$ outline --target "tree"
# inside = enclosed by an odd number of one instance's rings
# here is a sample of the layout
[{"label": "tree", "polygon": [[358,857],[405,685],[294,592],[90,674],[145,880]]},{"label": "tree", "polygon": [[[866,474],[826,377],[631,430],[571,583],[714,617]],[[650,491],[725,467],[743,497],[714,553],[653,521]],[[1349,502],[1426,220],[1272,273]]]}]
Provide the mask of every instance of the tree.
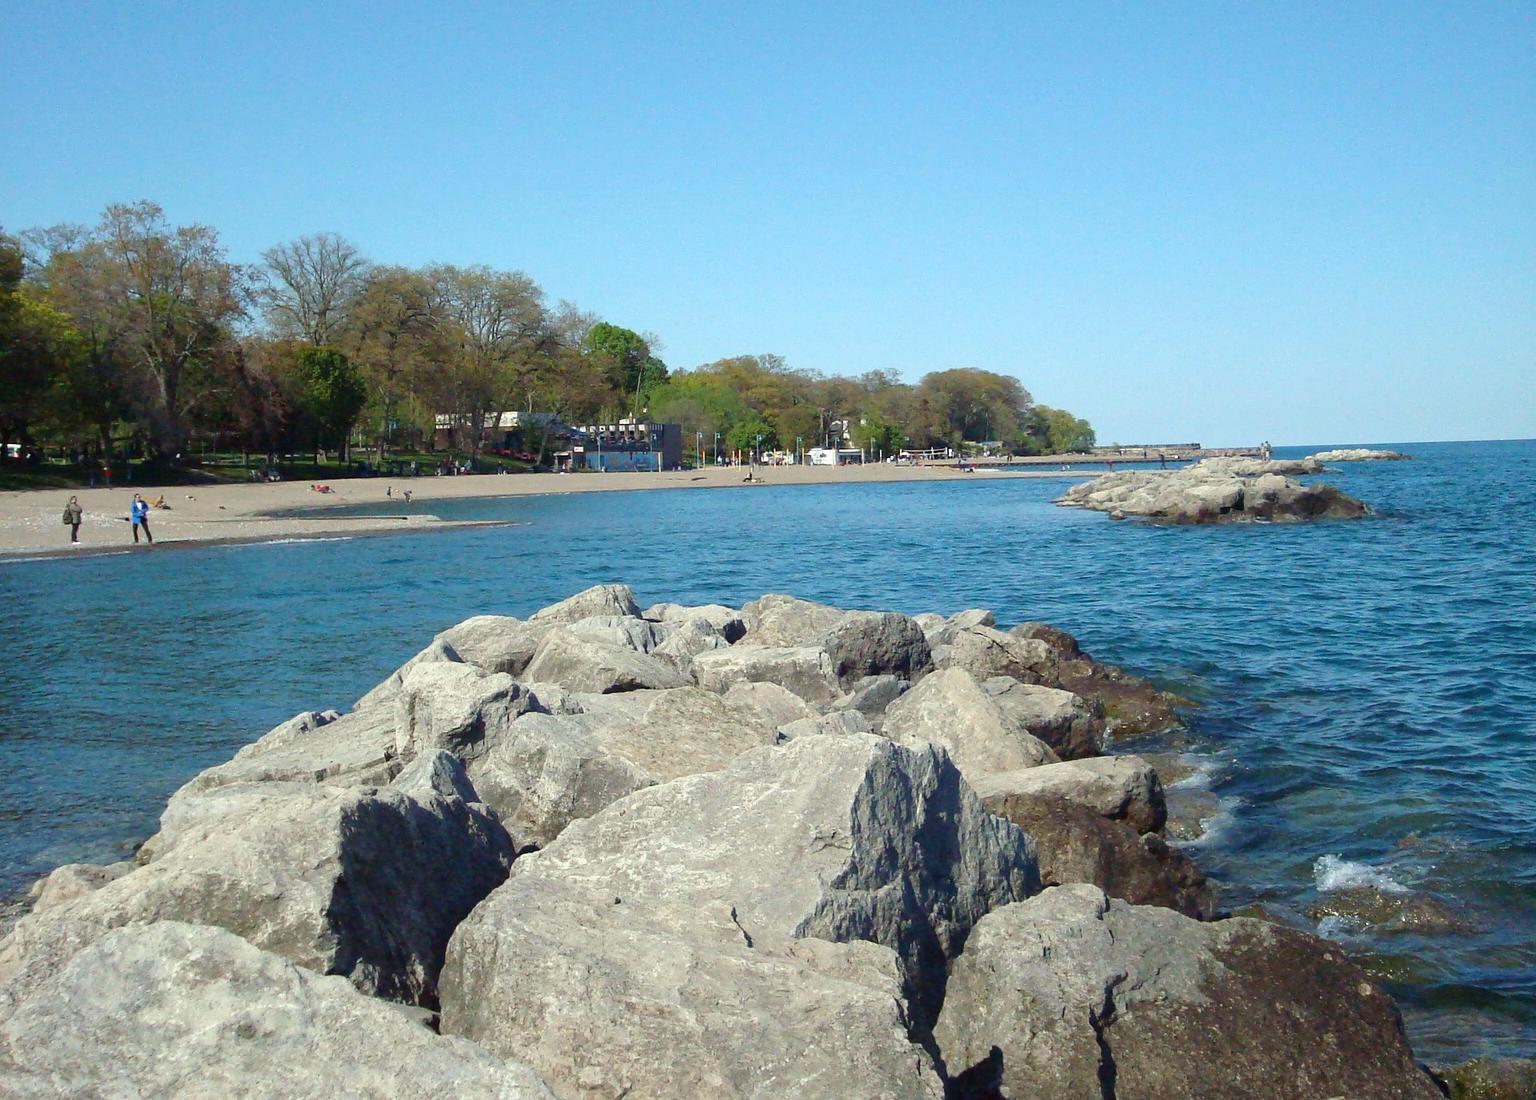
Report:
[{"label": "tree", "polygon": [[0,444],[27,438],[30,426],[47,413],[49,394],[77,352],[78,336],[66,316],[22,286],[23,257],[19,240],[0,234]]},{"label": "tree", "polygon": [[778,439],[773,428],[757,411],[748,411],[744,416],[733,424],[727,433],[726,440],[730,449],[736,451],[751,451],[761,446],[774,446]]},{"label": "tree", "polygon": [[402,267],[371,268],[364,287],[350,308],[340,342],[363,372],[368,386],[380,457],[395,438],[395,425],[403,419],[423,421],[427,435],[432,431],[434,409],[423,405],[421,396],[429,371],[449,361],[451,354],[446,334],[434,313],[433,285],[421,273]]},{"label": "tree", "polygon": [[591,325],[583,338],[582,349],[590,357],[596,360],[611,384],[624,398],[630,409],[630,415],[638,417],[642,395],[648,390],[665,382],[669,375],[667,365],[653,354],[654,337],[648,338],[631,330],[606,322],[599,321]]},{"label": "tree", "polygon": [[1094,447],[1096,440],[1094,431],[1087,421],[1074,417],[1070,412],[1037,404],[1032,409],[1024,437],[1030,444],[1028,449],[1035,453],[1060,454],[1089,451]]},{"label": "tree", "polygon": [[348,313],[366,286],[370,265],[352,244],[334,233],[320,233],[270,248],[262,254],[263,264],[257,294],[271,331],[281,338],[299,339],[317,346],[332,345],[347,321]]},{"label": "tree", "polygon": [[915,416],[906,433],[914,440],[929,445],[942,443],[957,447],[966,440],[983,441],[1013,438],[1030,406],[1030,396],[1018,379],[972,368],[962,368],[927,374],[917,386]]},{"label": "tree", "polygon": [[361,372],[350,362],[345,354],[333,348],[302,346],[293,351],[293,372],[297,385],[300,409],[315,426],[317,447],[323,446],[327,439],[334,440],[343,456],[351,429],[367,400],[367,389]]}]

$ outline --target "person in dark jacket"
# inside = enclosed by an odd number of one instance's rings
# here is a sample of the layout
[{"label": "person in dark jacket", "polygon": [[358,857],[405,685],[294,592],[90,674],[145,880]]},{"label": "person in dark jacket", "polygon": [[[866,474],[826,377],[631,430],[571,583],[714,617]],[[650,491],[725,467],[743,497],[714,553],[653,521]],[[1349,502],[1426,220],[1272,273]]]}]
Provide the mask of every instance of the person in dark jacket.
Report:
[{"label": "person in dark jacket", "polygon": [[78,543],[78,536],[83,516],[83,510],[76,496],[71,495],[63,511],[63,522],[71,527],[71,543]]}]

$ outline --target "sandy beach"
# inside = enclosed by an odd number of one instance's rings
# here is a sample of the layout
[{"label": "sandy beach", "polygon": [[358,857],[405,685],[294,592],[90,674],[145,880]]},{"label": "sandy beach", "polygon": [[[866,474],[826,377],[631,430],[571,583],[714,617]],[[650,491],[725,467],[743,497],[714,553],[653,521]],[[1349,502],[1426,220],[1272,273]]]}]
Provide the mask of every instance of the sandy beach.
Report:
[{"label": "sandy beach", "polygon": [[[152,501],[162,494],[170,510],[154,509],[149,520],[156,548],[445,529],[478,524],[446,521],[433,514],[433,502],[450,499],[666,489],[754,489],[758,483],[745,483],[746,468],[729,467],[659,473],[510,474],[404,479],[373,478],[335,481],[329,494],[315,493],[306,482],[157,487],[139,486],[77,490],[84,513],[78,546],[72,546],[61,515],[69,490],[31,490],[0,493],[0,557],[92,554],[134,547],[127,517],[130,499],[136,490]],[[762,486],[943,481],[983,483],[1001,478],[1076,479],[1093,476],[1092,472],[1009,468],[979,469],[971,474],[948,466],[879,465],[838,467],[816,466],[757,467]],[[376,503],[379,513],[363,517],[334,515],[334,508]],[[412,502],[407,506],[400,495],[405,488],[412,491]],[[313,513],[301,516],[273,515],[297,510]]]}]

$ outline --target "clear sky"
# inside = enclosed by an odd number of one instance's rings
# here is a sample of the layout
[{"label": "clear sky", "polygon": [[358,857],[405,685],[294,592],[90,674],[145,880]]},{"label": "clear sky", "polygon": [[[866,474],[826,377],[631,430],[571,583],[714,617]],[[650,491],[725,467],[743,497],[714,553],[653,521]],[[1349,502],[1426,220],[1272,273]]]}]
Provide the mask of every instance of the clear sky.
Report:
[{"label": "clear sky", "polygon": [[674,369],[742,353],[779,352],[795,366],[839,374],[889,367],[914,380],[928,371],[968,365],[1017,375],[1038,399],[1088,417],[1104,442],[1310,443],[1536,436],[1536,5],[1529,3],[853,4],[58,4],[0,0],[0,227],[93,221],[107,202],[154,198],[174,221],[216,225],[236,261],[306,232],[339,231],[376,261],[480,263],[526,271],[549,293],[659,337]]}]

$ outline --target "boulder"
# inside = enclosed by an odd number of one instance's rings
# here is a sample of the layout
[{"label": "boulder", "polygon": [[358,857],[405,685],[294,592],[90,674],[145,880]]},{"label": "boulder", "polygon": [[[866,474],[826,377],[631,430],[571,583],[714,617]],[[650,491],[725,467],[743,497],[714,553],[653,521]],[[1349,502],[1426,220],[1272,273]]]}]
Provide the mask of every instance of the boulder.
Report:
[{"label": "boulder", "polygon": [[940,620],[934,629],[929,632],[931,645],[950,645],[957,633],[980,627],[996,627],[995,613],[985,609],[967,609]]},{"label": "boulder", "polygon": [[1390,450],[1357,448],[1346,448],[1323,451],[1313,454],[1303,461],[1311,463],[1376,461],[1397,461],[1409,459],[1408,455]]},{"label": "boulder", "polygon": [[[437,975],[450,932],[505,877],[514,852],[505,830],[484,807],[458,797],[455,784],[431,778],[414,782],[410,793],[390,788],[340,788],[321,784],[273,782],[219,787],[186,801],[149,863],[82,896],[22,919],[0,947],[0,983],[15,974],[36,979],[59,961],[38,954],[32,944],[60,938],[46,926],[57,919],[74,930],[79,942],[89,942],[108,929],[134,922],[174,920],[220,926],[311,970],[348,976],[362,991],[411,1003],[435,1005]],[[438,765],[451,774],[462,767],[445,755]]]},{"label": "boulder", "polygon": [[1006,714],[968,673],[955,668],[929,674],[885,711],[882,734],[904,744],[930,743],[944,748],[965,777],[974,784],[986,775],[1058,762],[1054,752]]},{"label": "boulder", "polygon": [[59,1097],[246,1097],[267,1100],[314,1097],[432,1100],[449,1095],[519,1100],[552,1100],[553,1095],[533,1071],[490,1055],[464,1040],[437,1036],[386,1003],[359,994],[341,977],[322,977],[217,928],[163,921],[113,930],[83,949],[68,950],[66,959],[48,979],[24,991],[0,1027],[0,1092],[19,1100]]},{"label": "boulder", "polygon": [[1027,623],[1015,628],[1009,633],[1041,641],[1050,646],[1057,655],[1057,679],[1050,685],[1073,693],[1083,700],[1096,719],[1102,717],[1108,731],[1122,738],[1160,731],[1179,723],[1178,708],[1192,706],[1189,701],[1157,688],[1146,680],[1128,673],[1117,667],[1096,661],[1081,648],[1077,640],[1067,632],[1038,623]]},{"label": "boulder", "polygon": [[105,865],[83,864],[67,864],[57,868],[33,884],[28,893],[31,912],[38,913],[72,901],[92,892],[132,871],[138,865],[131,860]]},{"label": "boulder", "polygon": [[803,718],[815,718],[818,712],[799,696],[775,683],[767,681],[742,681],[729,684],[723,695],[727,701],[756,715],[760,719],[777,726]]},{"label": "boulder", "polygon": [[867,734],[874,732],[871,723],[859,711],[843,710],[812,718],[801,719],[781,725],[776,729],[776,741],[781,742],[808,736]]},{"label": "boulder", "polygon": [[688,681],[671,663],[631,648],[591,640],[583,637],[572,628],[556,628],[544,640],[524,673],[529,680],[553,682],[573,691],[601,693],[622,692],[643,688],[668,688],[684,686]]},{"label": "boulder", "polygon": [[1102,721],[1082,698],[1066,690],[1034,684],[1026,684],[1007,677],[994,677],[982,682],[982,688],[1005,713],[1034,736],[1048,745],[1063,759],[1094,758],[1102,753]]},{"label": "boulder", "polygon": [[490,673],[469,664],[426,664],[410,670],[395,700],[396,725],[395,752],[405,759],[443,749],[468,762],[486,753],[488,741],[494,740],[519,715],[537,708],[537,703],[528,690],[505,673]]},{"label": "boulder", "polygon": [[822,647],[830,659],[832,674],[845,691],[861,680],[872,676],[891,675],[913,682],[934,669],[931,652],[921,628],[911,619],[899,613],[858,611],[845,614],[826,636]]},{"label": "boulder", "polygon": [[830,703],[830,710],[857,710],[872,722],[875,731],[879,733],[885,711],[910,688],[910,681],[888,674],[862,678],[851,685],[848,691]]},{"label": "boulder", "polygon": [[[279,725],[258,740],[242,747],[231,760],[197,774],[172,796],[172,802],[229,784],[276,781],[324,782],[336,786],[370,786],[388,783],[399,769],[395,746],[395,714],[393,702],[372,704],[339,716],[334,712],[304,712]],[[435,667],[465,667],[441,663]]]},{"label": "boulder", "polygon": [[383,681],[368,692],[354,704],[354,711],[368,710],[392,704],[404,680],[411,670],[421,664],[436,663],[461,663],[462,659],[453,646],[440,639],[435,639],[429,645],[408,660]]},{"label": "boulder", "polygon": [[818,603],[780,594],[767,594],[745,605],[740,615],[748,627],[741,641],[755,646],[770,647],[819,647],[845,614],[842,610]]},{"label": "boulder", "polygon": [[676,624],[669,624],[671,632],[653,651],[656,656],[666,658],[683,670],[691,669],[692,657],[709,650],[728,648],[730,643],[724,634],[711,623],[703,619],[690,619]]},{"label": "boulder", "polygon": [[1034,841],[1042,883],[1048,886],[1086,882],[1133,904],[1165,907],[1197,919],[1208,920],[1216,915],[1215,895],[1206,876],[1193,861],[1154,832],[1142,835],[1126,821],[1106,818],[1093,808],[1049,793],[1024,795],[993,790],[989,810],[1020,827]]},{"label": "boulder", "polygon": [[1105,818],[1126,822],[1140,834],[1162,830],[1167,814],[1163,790],[1155,770],[1141,757],[1126,755],[1075,760],[984,776],[971,783],[989,812],[1007,817],[1011,800],[1050,796],[1080,805]]},{"label": "boulder", "polygon": [[572,824],[548,849],[517,861],[514,875],[455,932],[444,974],[442,1031],[470,1038],[494,1053],[531,1064],[565,1096],[940,1097],[944,1092],[921,1046],[942,995],[945,966],[982,913],[1037,889],[1028,843],[1018,831],[985,812],[940,750],[909,750],[872,736],[810,737],[746,753],[721,772],[692,776],[636,793],[593,818]]},{"label": "boulder", "polygon": [[1536,1060],[1526,1058],[1504,1059],[1478,1058],[1458,1065],[1434,1071],[1435,1077],[1441,1082],[1450,1100],[1532,1100],[1536,1095]]},{"label": "boulder", "polygon": [[967,671],[980,683],[995,677],[1006,677],[1023,683],[1055,686],[1059,673],[1059,659],[1053,649],[1043,641],[1011,635],[986,626],[978,626],[954,632],[943,667]]},{"label": "boulder", "polygon": [[629,586],[620,584],[601,584],[589,588],[533,614],[529,622],[545,624],[569,624],[597,616],[616,616],[639,617],[640,611]]},{"label": "boulder", "polygon": [[1325,484],[1302,485],[1287,475],[1321,471],[1320,464],[1236,459],[1209,459],[1175,471],[1130,471],[1106,475],[1072,486],[1055,503],[1107,512],[1114,518],[1133,516],[1174,523],[1207,523],[1260,520],[1293,521],[1326,518],[1358,518],[1368,512],[1364,504]]},{"label": "boulder", "polygon": [[1163,909],[1127,905],[1090,886],[1062,886],[983,917],[952,972],[936,1038],[959,1096],[1116,1097],[1120,1100],[1254,1100],[1314,1100],[1323,1096],[1355,1100],[1437,1100],[1441,1094],[1412,1058],[1395,1005],[1332,944],[1258,920],[1240,917],[1206,925]]},{"label": "boulder", "polygon": [[766,647],[743,642],[726,649],[701,653],[693,659],[693,673],[701,687],[722,693],[735,684],[749,682],[767,682],[783,687],[813,706],[821,707],[831,703],[840,693],[829,659],[821,649],[809,647]]},{"label": "boulder", "polygon": [[595,616],[569,624],[564,628],[577,637],[602,644],[649,654],[654,651],[670,636],[673,628],[639,618],[620,616]]},{"label": "boulder", "polygon": [[693,606],[668,603],[660,603],[648,608],[642,613],[644,618],[660,622],[681,625],[693,622],[700,622],[711,626],[732,644],[741,639],[747,630],[741,611],[718,604],[712,604]]},{"label": "boulder", "polygon": [[547,622],[528,622],[510,616],[482,615],[470,618],[439,634],[435,640],[452,648],[462,660],[490,672],[503,673],[520,678],[540,643],[554,624]]},{"label": "boulder", "polygon": [[472,766],[471,776],[486,802],[497,811],[520,850],[548,845],[571,821],[588,817],[636,790],[687,775],[721,769],[745,751],[776,742],[776,715],[758,709],[738,696],[690,687],[663,691],[648,691],[593,697],[602,702],[598,709],[558,716],[530,714],[516,720],[483,761]]}]

